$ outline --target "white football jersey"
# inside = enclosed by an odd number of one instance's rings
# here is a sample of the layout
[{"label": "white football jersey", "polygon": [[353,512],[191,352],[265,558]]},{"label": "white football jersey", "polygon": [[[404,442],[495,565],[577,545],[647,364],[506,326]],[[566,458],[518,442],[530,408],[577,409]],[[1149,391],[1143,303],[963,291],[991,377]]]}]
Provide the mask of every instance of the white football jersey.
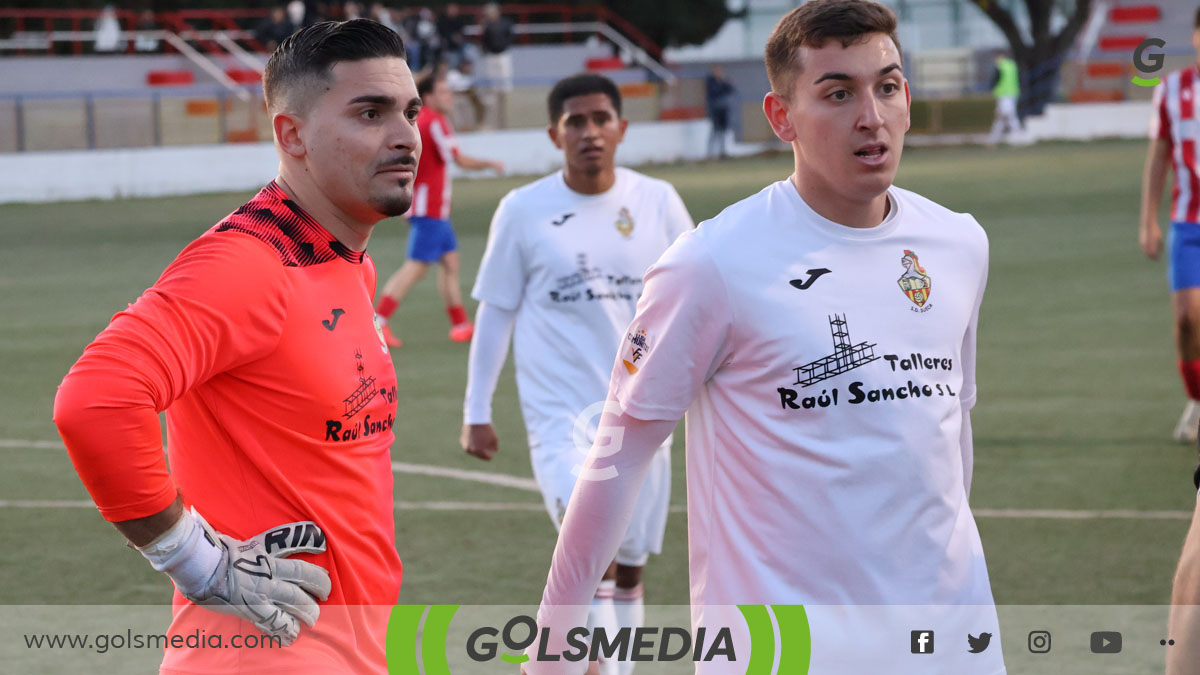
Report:
[{"label": "white football jersey", "polygon": [[[488,242],[472,293],[476,300],[517,312],[513,344],[519,397],[531,449],[546,443],[570,447],[576,417],[606,397],[612,364],[642,292],[644,273],[680,234],[695,227],[680,197],[670,183],[618,167],[614,186],[600,195],[583,195],[568,188],[561,171],[509,192],[500,203],[491,223]],[[589,443],[600,412],[597,408],[589,421]]]},{"label": "white football jersey", "polygon": [[955,213],[911,192],[891,187],[889,215],[877,228],[853,229],[822,218],[805,203],[791,182],[785,179],[734,205],[677,240],[646,276],[647,287],[621,353],[640,356],[632,367],[619,358],[613,368],[613,392],[627,414],[643,419],[676,419],[686,411],[691,600],[696,607],[750,603],[834,605],[993,605],[981,542],[968,502],[961,433],[963,417],[975,402],[975,329],[987,276],[988,244],[984,231],[971,216]]}]

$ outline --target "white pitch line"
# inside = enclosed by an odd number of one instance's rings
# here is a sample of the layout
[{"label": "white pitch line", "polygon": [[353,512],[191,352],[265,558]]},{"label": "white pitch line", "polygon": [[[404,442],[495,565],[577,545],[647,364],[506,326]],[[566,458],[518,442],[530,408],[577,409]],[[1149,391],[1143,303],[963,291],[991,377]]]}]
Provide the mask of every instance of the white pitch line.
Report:
[{"label": "white pitch line", "polygon": [[[1105,510],[1082,509],[1078,510],[1056,509],[1001,509],[975,508],[972,513],[977,517],[988,518],[1076,520],[1122,519],[1149,520],[1189,520],[1193,515],[1188,511],[1119,509]],[[513,488],[538,494],[539,489],[535,480],[511,475],[469,470],[441,466],[394,462],[391,469],[396,473],[441,477]],[[482,511],[537,511],[544,508],[538,504],[434,501],[430,502],[395,502],[398,510]],[[84,500],[0,500],[0,508],[94,508],[92,502]],[[62,442],[13,439],[0,439],[0,448],[37,449],[63,449]],[[671,512],[681,512],[685,510],[682,506],[672,506]]]},{"label": "white pitch line", "polygon": [[449,467],[392,462],[392,468],[395,473],[417,474],[484,483],[519,489],[536,493],[540,492],[535,479],[502,474],[478,471],[457,469]]},{"label": "white pitch line", "polygon": [[1190,520],[1193,512],[1183,511],[1118,509],[1114,510],[1066,510],[1044,509],[981,509],[971,509],[974,515],[980,517],[1079,520],[1106,519],[1180,520]]}]

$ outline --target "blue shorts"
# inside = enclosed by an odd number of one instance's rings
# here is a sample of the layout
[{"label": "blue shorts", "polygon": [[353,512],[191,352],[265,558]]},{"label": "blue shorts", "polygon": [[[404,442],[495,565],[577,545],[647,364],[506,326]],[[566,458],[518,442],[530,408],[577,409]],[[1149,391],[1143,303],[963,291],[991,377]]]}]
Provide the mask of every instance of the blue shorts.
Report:
[{"label": "blue shorts", "polygon": [[449,220],[425,217],[411,217],[407,254],[409,259],[427,263],[437,263],[447,254],[457,250],[457,239]]},{"label": "blue shorts", "polygon": [[1171,292],[1175,292],[1185,288],[1200,287],[1200,224],[1187,222],[1172,222],[1169,233],[1168,278]]}]

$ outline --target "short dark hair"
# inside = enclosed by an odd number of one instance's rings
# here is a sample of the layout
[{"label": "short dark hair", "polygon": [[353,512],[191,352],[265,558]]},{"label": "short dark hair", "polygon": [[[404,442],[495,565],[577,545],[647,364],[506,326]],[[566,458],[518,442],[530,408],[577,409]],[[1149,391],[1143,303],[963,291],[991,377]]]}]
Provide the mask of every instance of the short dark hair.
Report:
[{"label": "short dark hair", "polygon": [[332,68],[336,63],[386,57],[405,59],[405,50],[402,39],[392,30],[375,21],[366,18],[339,22],[321,22],[301,29],[284,40],[275,50],[266,66],[263,77],[263,90],[268,107],[273,108],[278,104],[295,106],[302,111],[311,102],[294,100],[297,94],[315,82],[327,82]]},{"label": "short dark hair", "polygon": [[1200,29],[1200,7],[1198,7],[1197,10],[1194,21],[1194,28]]},{"label": "short dark hair", "polygon": [[556,124],[563,112],[566,100],[575,97],[599,93],[607,95],[611,101],[617,116],[621,116],[622,105],[620,92],[615,83],[607,77],[592,73],[582,73],[562,79],[554,86],[548,97],[548,106],[549,120],[552,125]]},{"label": "short dark hair", "polygon": [[418,96],[424,97],[432,92],[438,82],[448,79],[447,73],[443,70],[435,68],[420,76],[417,81],[417,86]]},{"label": "short dark hair", "polygon": [[884,33],[895,43],[898,53],[901,49],[896,33],[897,19],[892,10],[886,6],[870,0],[809,0],[786,14],[776,25],[767,41],[765,59],[768,77],[773,91],[785,97],[790,97],[792,86],[802,67],[797,57],[797,51],[802,45],[820,49],[828,39],[838,39],[844,48],[855,44],[871,33]]}]

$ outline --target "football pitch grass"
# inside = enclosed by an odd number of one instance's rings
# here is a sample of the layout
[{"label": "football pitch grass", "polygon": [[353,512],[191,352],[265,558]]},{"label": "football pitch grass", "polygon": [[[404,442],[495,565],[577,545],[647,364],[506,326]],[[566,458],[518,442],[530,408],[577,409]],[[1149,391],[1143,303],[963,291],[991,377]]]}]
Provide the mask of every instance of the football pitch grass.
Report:
[{"label": "football pitch grass", "polygon": [[[978,403],[973,416],[976,460],[972,495],[997,604],[1153,605],[1168,602],[1173,569],[1195,499],[1190,476],[1197,452],[1169,440],[1184,399],[1175,368],[1164,268],[1144,258],[1135,239],[1143,142],[1102,142],[997,149],[907,149],[897,184],[977,217],[991,237],[991,268],[979,331]],[[93,510],[60,503],[87,499],[50,420],[56,385],[83,348],[115,312],[134,300],[189,241],[246,200],[250,192],[160,199],[1,206],[0,293],[2,300],[0,418],[0,529],[9,543],[0,551],[0,604],[157,604],[166,602],[170,587]],[[395,483],[397,546],[405,565],[401,603],[530,604],[539,599],[556,535],[535,491],[447,476],[398,472]],[[431,277],[415,290],[394,319],[405,346],[392,352],[400,385],[393,462],[529,478],[531,472],[510,362],[498,387],[494,414],[502,450],[491,464],[466,456],[458,446],[468,347],[447,340],[447,323]],[[713,163],[647,168],[646,172],[674,183],[697,222],[790,172],[790,155]],[[683,434],[675,444],[673,506],[663,551],[646,568],[647,604],[687,603],[687,572]],[[460,181],[455,187],[455,223],[463,253],[463,289],[469,289],[485,245],[488,222],[501,195],[530,178]],[[403,261],[407,226],[395,218],[378,225],[369,249],[383,279]]]}]

